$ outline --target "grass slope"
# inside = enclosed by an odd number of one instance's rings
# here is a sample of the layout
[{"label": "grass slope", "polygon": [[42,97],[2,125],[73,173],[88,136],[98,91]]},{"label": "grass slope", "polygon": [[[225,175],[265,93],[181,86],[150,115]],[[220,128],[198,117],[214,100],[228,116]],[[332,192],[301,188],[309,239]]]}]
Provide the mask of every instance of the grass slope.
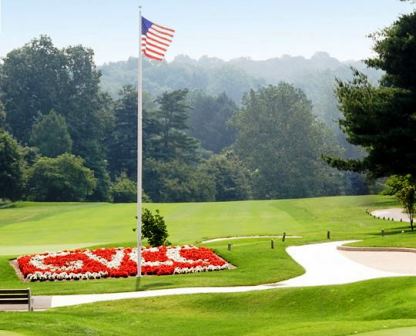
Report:
[{"label": "grass slope", "polygon": [[[272,290],[263,292],[182,296],[108,302],[33,313],[0,313],[0,330],[8,330],[29,335],[137,335],[138,331],[147,335],[286,335],[290,336],[351,335],[374,330],[382,330],[370,336],[383,336],[387,329],[416,326],[416,285],[413,278],[397,278],[376,280],[344,286]],[[302,235],[304,239],[278,242],[275,250],[271,250],[269,239],[241,240],[234,241],[231,253],[226,248],[227,241],[208,245],[239,268],[234,270],[211,273],[160,277],[147,277],[142,280],[139,289],[151,289],[184,286],[212,286],[252,284],[282,280],[302,273],[302,269],[289,258],[285,251],[287,245],[302,244],[324,240],[327,230],[331,230],[333,239],[363,239],[362,245],[416,247],[416,239],[404,224],[373,219],[364,212],[368,208],[394,207],[396,203],[392,198],[377,196],[362,196],[270,201],[256,201],[221,203],[167,204],[150,204],[149,208],[159,208],[167,220],[171,241],[176,244],[197,242],[204,239],[226,236],[288,233]],[[16,208],[0,209],[0,287],[27,287],[28,283],[21,283],[8,264],[8,259],[18,254],[47,249],[57,249],[74,246],[134,244],[134,204],[50,203],[18,203]],[[135,278],[73,282],[31,283],[34,294],[106,292],[138,289]],[[413,329],[398,329],[396,335],[408,335]],[[380,229],[385,229],[388,235],[380,238]]]},{"label": "grass slope", "polygon": [[352,285],[296,289],[285,289],[251,293],[178,296],[148,299],[119,301],[52,310],[47,312],[30,313],[9,313],[0,315],[0,329],[8,329],[30,335],[137,335],[139,330],[142,335],[208,335],[239,335],[332,336],[351,335],[372,330],[387,329],[416,325],[416,284],[412,278],[400,278],[369,281]]},{"label": "grass slope", "polygon": [[273,251],[270,247],[270,240],[264,239],[258,239],[252,240],[247,239],[233,241],[232,251],[228,251],[225,243],[215,243],[207,245],[212,248],[232,264],[238,265],[237,269],[214,272],[205,272],[196,274],[163,276],[145,276],[137,283],[135,277],[116,279],[110,279],[79,281],[49,282],[37,282],[29,283],[18,280],[14,271],[9,265],[7,257],[0,258],[0,288],[25,288],[29,286],[36,295],[111,292],[118,292],[178,287],[251,285],[274,282],[287,279],[303,273],[303,269],[288,256],[285,250],[286,244],[278,243]]},{"label": "grass slope", "polygon": [[[325,230],[332,230],[334,239],[363,237],[372,232],[378,233],[384,221],[374,219],[364,214],[365,208],[391,206],[395,202],[390,198],[375,196],[363,196],[361,197],[331,197],[289,200],[200,203],[147,204],[150,209],[159,208],[166,219],[170,235],[169,240],[175,243],[190,243],[209,238],[232,236],[236,235],[277,234],[284,232],[303,235],[311,241],[325,238]],[[0,210],[0,254],[9,255],[33,252],[34,250],[57,249],[73,245],[74,247],[134,241],[136,236],[132,230],[135,225],[135,204],[85,203],[27,203],[18,203],[16,207]]]},{"label": "grass slope", "polygon": [[[389,225],[389,230],[394,230],[400,223],[387,222],[374,219],[364,212],[368,208],[391,206],[395,202],[391,198],[375,196],[363,196],[361,197],[335,197],[289,200],[231,202],[213,203],[149,204],[150,208],[160,208],[167,221],[170,234],[170,240],[174,243],[191,243],[207,238],[226,236],[288,233],[301,235],[305,238],[288,240],[284,243],[277,241],[275,250],[270,250],[270,240],[264,239],[232,241],[234,249],[229,253],[226,241],[207,244],[238,268],[234,270],[177,276],[146,277],[138,284],[134,278],[122,279],[108,279],[88,281],[24,283],[17,279],[15,272],[9,265],[9,259],[23,253],[33,252],[33,249],[45,250],[84,246],[100,244],[108,246],[134,245],[135,234],[131,229],[134,225],[134,204],[78,203],[18,203],[16,207],[0,210],[0,253],[8,254],[0,257],[0,288],[18,288],[30,286],[35,294],[60,294],[114,292],[179,287],[249,285],[276,282],[299,275],[304,271],[286,254],[285,249],[288,245],[301,244],[324,240],[326,236],[326,230],[331,230],[333,239],[362,239],[366,241],[378,238],[380,229]],[[405,237],[409,245],[414,234],[390,235],[397,238]]]}]

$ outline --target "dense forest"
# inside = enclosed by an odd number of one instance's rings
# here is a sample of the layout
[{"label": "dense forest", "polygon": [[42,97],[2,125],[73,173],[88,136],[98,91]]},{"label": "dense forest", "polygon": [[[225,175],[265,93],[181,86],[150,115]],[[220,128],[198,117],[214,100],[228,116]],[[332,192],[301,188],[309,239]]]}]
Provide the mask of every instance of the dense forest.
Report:
[{"label": "dense forest", "polygon": [[[362,157],[361,149],[348,144],[337,125],[340,116],[334,92],[335,78],[348,79],[350,64],[366,72],[370,80],[377,81],[382,73],[368,70],[362,63],[344,64],[321,52],[310,59],[287,56],[266,61],[238,59],[227,62],[213,58],[204,57],[196,61],[182,55],[171,62],[144,61],[143,141],[144,150],[143,184],[145,200],[157,202],[242,200],[368,193],[368,187],[363,176],[357,173],[341,172],[328,166],[321,157],[331,155],[348,159]],[[45,201],[75,201],[80,200],[125,202],[136,201],[137,97],[135,85],[137,73],[137,59],[96,67],[93,51],[82,46],[71,46],[61,49],[57,48],[49,37],[42,36],[11,52],[0,62],[0,199],[29,199]]]}]

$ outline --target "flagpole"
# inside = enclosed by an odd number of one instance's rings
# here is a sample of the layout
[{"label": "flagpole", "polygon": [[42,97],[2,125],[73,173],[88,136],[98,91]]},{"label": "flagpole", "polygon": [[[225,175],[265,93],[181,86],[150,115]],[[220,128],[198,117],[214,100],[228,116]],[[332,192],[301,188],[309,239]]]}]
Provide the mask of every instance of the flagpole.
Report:
[{"label": "flagpole", "polygon": [[141,279],[142,275],[142,252],[141,254],[142,246],[142,19],[141,6],[139,6],[139,44],[138,67],[137,93],[138,103],[137,128],[137,231],[137,272],[136,277]]}]

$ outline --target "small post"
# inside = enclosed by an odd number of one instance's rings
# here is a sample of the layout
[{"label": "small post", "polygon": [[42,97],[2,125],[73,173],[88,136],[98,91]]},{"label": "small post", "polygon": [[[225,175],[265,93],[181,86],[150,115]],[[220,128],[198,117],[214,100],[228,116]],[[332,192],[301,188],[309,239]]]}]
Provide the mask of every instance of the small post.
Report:
[{"label": "small post", "polygon": [[384,229],[382,229],[381,232],[381,236],[384,237],[385,233]]},{"label": "small post", "polygon": [[331,239],[330,235],[330,231],[328,229],[327,234],[327,239],[330,240]]},{"label": "small post", "polygon": [[400,218],[400,222],[402,222],[402,218]]},{"label": "small post", "polygon": [[231,243],[228,243],[228,251],[231,251],[232,245]]},{"label": "small post", "polygon": [[274,249],[274,240],[271,240],[271,249]]},{"label": "small post", "polygon": [[286,236],[286,232],[283,232],[282,238],[282,242],[285,242]]},{"label": "small post", "polygon": [[29,288],[27,288],[28,302],[28,310],[29,312],[33,311],[33,299],[31,293],[31,289]]}]

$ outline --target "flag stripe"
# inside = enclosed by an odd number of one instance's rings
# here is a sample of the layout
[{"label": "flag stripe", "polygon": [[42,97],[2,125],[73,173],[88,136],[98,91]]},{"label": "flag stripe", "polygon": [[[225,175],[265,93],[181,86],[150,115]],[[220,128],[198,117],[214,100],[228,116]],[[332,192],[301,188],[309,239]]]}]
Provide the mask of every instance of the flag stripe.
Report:
[{"label": "flag stripe", "polygon": [[166,35],[172,37],[174,36],[174,33],[160,28],[155,25],[154,25],[150,28],[152,29],[158,32],[158,33]]},{"label": "flag stripe", "polygon": [[162,57],[164,57],[164,53],[159,51],[160,50],[150,47],[151,46],[146,46],[146,51],[148,51],[158,55]]},{"label": "flag stripe", "polygon": [[162,40],[160,41],[165,43],[168,42],[168,43],[172,42],[172,40],[168,38],[164,37],[166,36],[162,34],[160,34],[156,32],[150,28],[147,34],[147,36],[153,38],[157,40]]},{"label": "flag stripe", "polygon": [[146,56],[154,60],[159,60],[159,61],[163,60],[163,57],[161,57],[157,55],[155,55],[147,50],[144,53]]},{"label": "flag stripe", "polygon": [[164,30],[170,31],[171,33],[175,33],[175,30],[167,27],[165,26],[161,26],[163,25],[153,23],[153,25]]},{"label": "flag stripe", "polygon": [[165,54],[172,41],[175,32],[176,31],[172,29],[152,22],[142,17],[142,35],[141,39],[142,51],[144,55],[151,59],[160,61],[164,59]]},{"label": "flag stripe", "polygon": [[169,48],[169,44],[160,41],[155,38],[151,37],[153,36],[149,36],[145,38],[147,39],[145,40],[148,40],[156,43],[161,45],[162,46],[167,48],[168,46]]},{"label": "flag stripe", "polygon": [[147,41],[146,40],[145,45],[152,48],[156,50],[160,50],[160,51],[164,52],[168,49],[165,47],[162,48],[155,44],[151,42]]}]

